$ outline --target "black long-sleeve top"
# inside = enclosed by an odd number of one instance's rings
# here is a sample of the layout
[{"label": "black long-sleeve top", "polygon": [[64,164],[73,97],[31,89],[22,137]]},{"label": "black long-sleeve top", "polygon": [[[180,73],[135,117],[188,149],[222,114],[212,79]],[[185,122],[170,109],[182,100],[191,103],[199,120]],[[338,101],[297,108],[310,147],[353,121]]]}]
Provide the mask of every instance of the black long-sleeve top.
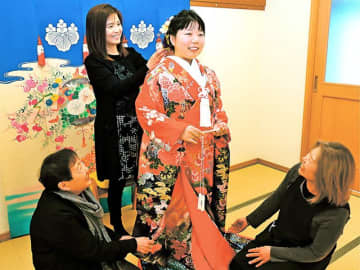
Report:
[{"label": "black long-sleeve top", "polygon": [[113,59],[104,59],[91,53],[86,59],[85,64],[88,76],[96,97],[96,115],[94,129],[95,127],[95,146],[97,175],[100,180],[109,179],[118,179],[120,175],[120,170],[118,170],[119,163],[118,142],[119,141],[116,123],[116,113],[118,109],[122,109],[125,114],[135,116],[135,100],[139,92],[139,88],[143,83],[147,71],[146,60],[132,48],[127,48],[128,55],[124,56],[109,56]]},{"label": "black long-sleeve top", "polygon": [[[293,261],[306,263],[319,261],[326,256],[334,247],[338,239],[342,233],[345,225],[349,219],[350,213],[346,207],[335,207],[328,210],[321,212],[313,217],[311,227],[311,237],[313,241],[310,245],[299,247],[281,247],[271,246],[271,261]],[[255,228],[264,222],[279,210],[281,201],[288,188],[299,176],[298,170],[301,164],[298,164],[290,169],[282,183],[279,186],[265,201],[250,214],[246,218],[250,225]]]},{"label": "black long-sleeve top", "polygon": [[107,228],[109,234],[113,241],[107,243],[93,236],[88,227],[88,225],[80,209],[70,202],[53,193],[45,190],[42,194],[37,207],[31,221],[30,230],[31,247],[33,258],[33,263],[36,270],[49,270],[53,269],[80,270],[102,270],[101,263],[103,261],[111,262],[123,259],[130,252],[135,252],[137,248],[136,239],[118,241],[118,236],[114,232]]}]

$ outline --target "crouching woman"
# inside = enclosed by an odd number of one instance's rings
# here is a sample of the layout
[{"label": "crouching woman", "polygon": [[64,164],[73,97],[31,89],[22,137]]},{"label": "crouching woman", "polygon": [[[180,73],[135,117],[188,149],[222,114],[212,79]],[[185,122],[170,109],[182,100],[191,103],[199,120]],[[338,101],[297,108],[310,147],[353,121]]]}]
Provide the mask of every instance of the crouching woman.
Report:
[{"label": "crouching woman", "polygon": [[121,238],[108,228],[104,226],[102,219],[104,210],[89,189],[90,181],[86,167],[73,150],[63,149],[46,157],[42,164],[39,181],[45,186],[31,221],[30,230],[31,246],[34,265],[36,270],[64,269],[69,270],[76,269],[106,270],[115,269],[130,270],[139,268],[124,260],[125,256],[131,252],[149,253],[153,245],[153,241],[144,237],[133,238],[129,236]]},{"label": "crouching woman", "polygon": [[274,214],[279,211],[278,219],[273,222],[249,244],[235,256],[230,265],[230,270],[258,269],[263,270],[302,270],[306,269],[317,270],[325,270],[329,263],[337,242],[350,216],[350,208],[348,202],[350,195],[350,188],[353,182],[355,173],[355,165],[353,157],[349,150],[340,143],[332,142],[318,142],[310,152],[303,158],[301,163],[294,166],[288,173],[276,191],[248,216],[237,220],[230,228],[230,232],[237,233],[245,229],[249,224],[253,227],[257,227]]}]

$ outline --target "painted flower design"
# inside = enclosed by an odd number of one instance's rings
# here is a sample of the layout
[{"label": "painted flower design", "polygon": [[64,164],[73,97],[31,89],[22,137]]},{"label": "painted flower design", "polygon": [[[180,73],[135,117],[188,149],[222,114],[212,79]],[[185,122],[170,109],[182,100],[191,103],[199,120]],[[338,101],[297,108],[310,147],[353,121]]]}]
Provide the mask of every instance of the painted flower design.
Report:
[{"label": "painted flower design", "polygon": [[53,45],[57,47],[57,49],[64,52],[69,50],[71,46],[72,45],[77,43],[79,39],[78,29],[73,22],[72,22],[68,28],[67,25],[64,21],[63,19],[60,19],[57,24],[57,25],[56,29],[52,24],[49,24],[46,28],[46,33],[45,40],[47,41],[49,45]]},{"label": "painted flower design", "polygon": [[80,115],[83,111],[84,113],[85,108],[85,104],[82,100],[78,99],[74,99],[76,100],[72,100],[68,103],[67,108],[68,112],[73,115]]},{"label": "painted flower design", "polygon": [[146,181],[148,180],[150,181],[154,179],[154,178],[153,174],[149,173],[146,173],[142,175],[139,179],[139,180],[138,184],[141,185],[145,185]]},{"label": "painted flower design", "polygon": [[[22,86],[24,90],[26,97],[22,106],[13,113],[8,114],[9,125],[16,133],[14,138],[16,142],[20,143],[29,141],[36,138],[43,137],[43,146],[56,143],[56,149],[62,149],[67,142],[67,130],[71,129],[84,119],[92,121],[96,112],[96,101],[93,95],[91,86],[90,86],[86,77],[79,77],[78,69],[73,73],[65,72],[61,69],[53,67],[47,78],[40,78],[35,72],[25,79]],[[82,136],[82,147],[86,147],[86,139],[93,140],[93,125],[84,125],[89,122],[85,122],[81,129],[76,134]]]},{"label": "painted flower design", "polygon": [[79,94],[79,99],[85,104],[89,104],[95,100],[95,97],[92,90],[87,87],[85,87]]},{"label": "painted flower design", "polygon": [[168,204],[167,206],[167,201],[163,200],[162,200],[159,202],[161,203],[154,206],[156,214],[159,215],[163,214],[167,208]]},{"label": "painted flower design", "polygon": [[151,126],[153,121],[162,121],[162,123],[165,119],[165,117],[164,115],[160,113],[155,110],[150,110],[145,106],[139,109],[140,110],[145,112],[145,116],[148,121],[147,125]]},{"label": "painted flower design", "polygon": [[32,90],[31,89],[35,87],[37,83],[36,80],[35,82],[31,76],[30,77],[29,79],[25,81],[24,92],[28,92]]}]

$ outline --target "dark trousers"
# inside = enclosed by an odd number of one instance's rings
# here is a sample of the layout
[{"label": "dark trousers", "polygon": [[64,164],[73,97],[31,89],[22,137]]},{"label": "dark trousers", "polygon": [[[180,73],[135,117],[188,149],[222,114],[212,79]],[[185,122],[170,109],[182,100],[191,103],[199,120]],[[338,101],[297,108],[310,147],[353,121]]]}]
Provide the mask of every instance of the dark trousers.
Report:
[{"label": "dark trousers", "polygon": [[256,247],[267,246],[275,246],[274,241],[270,232],[269,233],[266,228],[265,230],[257,236],[255,240],[252,241],[239,252],[235,256],[230,264],[229,269],[232,270],[294,270],[325,270],[329,263],[334,249],[332,251],[328,256],[319,262],[313,263],[284,262],[268,262],[258,268],[255,267],[256,263],[251,265],[247,262],[254,259],[250,257],[246,257],[248,250]]},{"label": "dark trousers", "polygon": [[252,241],[238,253],[236,255],[232,261],[229,268],[231,270],[253,270],[257,269],[262,270],[300,270],[304,269],[297,265],[297,263],[289,262],[284,262],[278,263],[272,262],[268,262],[260,267],[258,268],[255,267],[256,264],[251,265],[247,263],[254,258],[248,258],[245,256],[248,252],[248,249],[254,248],[259,246],[261,246],[256,243]]},{"label": "dark trousers", "polygon": [[124,179],[123,181],[115,180],[110,179],[109,183],[108,192],[108,204],[110,215],[110,222],[114,227],[115,231],[119,230],[123,227],[122,222],[122,215],[121,211],[122,203],[122,196],[126,181]]}]

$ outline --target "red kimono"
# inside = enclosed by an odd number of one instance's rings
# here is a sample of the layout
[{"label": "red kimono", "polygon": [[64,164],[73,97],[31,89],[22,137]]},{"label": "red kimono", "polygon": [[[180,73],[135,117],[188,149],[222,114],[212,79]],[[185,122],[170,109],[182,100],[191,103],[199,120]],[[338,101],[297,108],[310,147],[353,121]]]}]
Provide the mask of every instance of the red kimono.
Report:
[{"label": "red kimono", "polygon": [[[224,231],[226,210],[226,200],[229,170],[229,152],[228,143],[230,139],[229,129],[224,136],[215,136],[211,133],[206,133],[202,138],[201,143],[193,144],[183,142],[180,138],[185,128],[190,125],[203,130],[215,129],[222,126],[227,128],[227,117],[222,107],[219,82],[214,72],[208,68],[199,64],[200,72],[206,79],[206,87],[201,87],[184,68],[171,58],[165,58],[152,72],[147,75],[136,102],[136,109],[139,122],[144,131],[140,152],[137,203],[137,218],[134,230],[134,235],[147,235],[161,244],[162,248],[159,252],[142,258],[143,265],[146,269],[146,262],[163,266],[171,264],[179,264],[176,269],[222,270],[228,269],[228,265],[234,253],[222,235]],[[202,97],[209,100],[211,126],[206,128],[200,126],[200,105]],[[199,193],[204,194],[205,200],[205,206],[203,210],[198,208],[198,201]]]}]

